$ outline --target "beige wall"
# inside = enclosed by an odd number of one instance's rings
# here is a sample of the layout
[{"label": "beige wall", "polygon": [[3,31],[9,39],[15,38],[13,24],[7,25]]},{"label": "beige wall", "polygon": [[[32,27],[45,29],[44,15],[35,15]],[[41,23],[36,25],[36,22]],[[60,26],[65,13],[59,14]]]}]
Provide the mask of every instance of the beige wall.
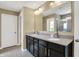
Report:
[{"label": "beige wall", "polygon": [[[0,7],[0,23],[1,21],[1,14],[4,14],[2,13],[6,14],[17,15],[18,17],[19,13],[20,12],[17,12],[9,10],[1,9]],[[1,22],[0,24],[0,48],[1,46]]]},{"label": "beige wall", "polygon": [[26,41],[25,34],[29,32],[34,32],[34,13],[32,9],[25,7],[21,10],[20,14],[21,18],[23,21],[23,37],[21,41],[22,48],[26,48]]},{"label": "beige wall", "polygon": [[[25,35],[26,33],[30,32],[34,32],[34,13],[32,9],[28,8],[24,8],[24,17],[23,24],[24,22],[23,27],[24,31],[23,29],[24,32],[24,37]],[[24,48],[26,48],[26,41],[25,36],[24,38],[24,42],[23,45],[24,43]]]},{"label": "beige wall", "polygon": [[34,32],[34,13],[32,9],[28,8],[24,8],[24,34],[28,32]]}]

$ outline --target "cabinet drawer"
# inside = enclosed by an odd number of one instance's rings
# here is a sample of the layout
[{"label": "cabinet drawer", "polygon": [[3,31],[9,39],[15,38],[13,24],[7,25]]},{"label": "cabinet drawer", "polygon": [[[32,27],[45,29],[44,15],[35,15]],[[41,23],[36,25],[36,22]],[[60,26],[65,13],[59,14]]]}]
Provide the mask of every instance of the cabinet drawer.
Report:
[{"label": "cabinet drawer", "polygon": [[39,45],[40,44],[44,46],[47,46],[47,42],[40,39],[39,41]]},{"label": "cabinet drawer", "polygon": [[48,43],[48,48],[50,48],[56,51],[63,52],[64,54],[65,50],[65,47],[64,46],[53,43]]},{"label": "cabinet drawer", "polygon": [[58,51],[51,50],[50,55],[50,57],[64,57],[64,54],[62,53],[56,52]]}]

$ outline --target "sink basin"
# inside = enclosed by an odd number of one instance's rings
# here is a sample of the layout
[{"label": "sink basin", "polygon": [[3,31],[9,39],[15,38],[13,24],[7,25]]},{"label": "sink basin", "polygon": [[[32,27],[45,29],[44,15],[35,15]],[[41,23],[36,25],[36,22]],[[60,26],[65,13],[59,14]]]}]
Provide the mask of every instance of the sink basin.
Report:
[{"label": "sink basin", "polygon": [[50,38],[47,40],[54,40],[57,41],[61,39],[57,38]]}]

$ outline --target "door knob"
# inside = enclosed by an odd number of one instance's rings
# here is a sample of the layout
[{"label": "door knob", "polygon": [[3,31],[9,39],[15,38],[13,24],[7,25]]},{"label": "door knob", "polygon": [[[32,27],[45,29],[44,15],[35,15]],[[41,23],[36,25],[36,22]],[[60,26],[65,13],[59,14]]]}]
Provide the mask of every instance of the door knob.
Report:
[{"label": "door knob", "polygon": [[75,42],[79,42],[79,39],[76,39]]},{"label": "door knob", "polygon": [[14,32],[15,34],[17,33],[15,32]]}]

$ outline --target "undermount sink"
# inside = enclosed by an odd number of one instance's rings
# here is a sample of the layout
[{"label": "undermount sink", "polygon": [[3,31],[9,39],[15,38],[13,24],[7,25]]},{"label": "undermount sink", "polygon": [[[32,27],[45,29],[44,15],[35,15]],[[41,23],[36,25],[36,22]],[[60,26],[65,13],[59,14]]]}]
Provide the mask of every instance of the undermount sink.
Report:
[{"label": "undermount sink", "polygon": [[57,41],[61,39],[57,38],[50,38],[47,40],[56,40]]}]

